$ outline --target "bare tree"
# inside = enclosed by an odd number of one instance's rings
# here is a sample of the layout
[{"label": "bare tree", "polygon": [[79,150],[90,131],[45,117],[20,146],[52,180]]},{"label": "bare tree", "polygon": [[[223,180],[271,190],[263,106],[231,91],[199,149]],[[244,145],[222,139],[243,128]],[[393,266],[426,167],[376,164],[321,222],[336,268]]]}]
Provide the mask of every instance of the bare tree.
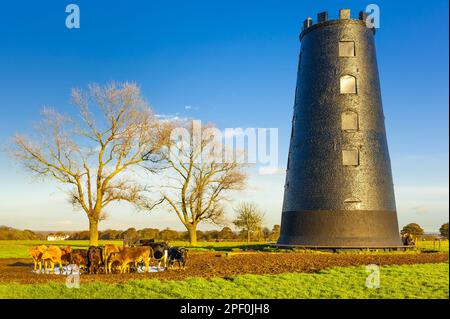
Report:
[{"label": "bare tree", "polygon": [[[53,179],[66,186],[62,189],[68,192],[70,203],[85,212],[89,220],[90,245],[98,245],[98,223],[106,217],[104,210],[111,202],[125,201],[133,204],[139,208],[150,209],[154,206],[147,195],[149,190],[147,186],[140,182],[135,169],[144,168],[148,171],[154,171],[159,160],[158,154],[170,135],[169,130],[157,120],[144,100],[137,85],[132,83],[124,83],[105,86],[91,85],[86,93],[77,89],[72,90],[73,103],[77,108],[80,118],[76,121],[49,108],[43,110],[43,120],[35,129],[31,138],[18,134],[12,140],[10,151],[13,157],[34,175]],[[90,108],[91,103],[97,105],[93,113]],[[145,152],[147,161],[142,157]]]},{"label": "bare tree", "polygon": [[[197,227],[199,223],[208,222],[220,225],[224,222],[224,203],[230,199],[227,197],[228,191],[243,189],[247,175],[242,171],[243,165],[239,160],[239,155],[236,151],[236,156],[223,160],[224,149],[212,133],[219,131],[211,125],[201,128],[196,132],[194,121],[187,123],[173,123],[172,139],[164,154],[165,169],[167,169],[167,180],[162,187],[162,200],[174,211],[189,233],[189,240],[191,245],[197,245]],[[180,129],[186,133],[185,138],[175,142],[173,137],[177,135],[177,129]]]},{"label": "bare tree", "polygon": [[242,203],[236,208],[237,217],[233,222],[238,228],[246,231],[247,235],[247,242],[250,242],[251,234],[258,232],[262,228],[264,219],[264,215],[259,208],[255,204],[251,203]]}]

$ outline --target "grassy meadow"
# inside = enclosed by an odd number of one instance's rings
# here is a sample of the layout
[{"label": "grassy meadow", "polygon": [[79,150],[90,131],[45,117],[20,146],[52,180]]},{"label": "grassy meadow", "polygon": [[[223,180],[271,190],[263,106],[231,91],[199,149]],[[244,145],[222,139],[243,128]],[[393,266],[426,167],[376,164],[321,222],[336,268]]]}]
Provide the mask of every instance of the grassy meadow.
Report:
[{"label": "grassy meadow", "polygon": [[194,278],[178,281],[162,281],[154,279],[137,280],[114,284],[98,282],[81,284],[79,289],[73,288],[67,288],[64,284],[54,283],[27,285],[13,284],[0,284],[0,298],[218,298],[236,299],[243,298],[295,298],[299,299],[336,298],[376,299],[381,298],[397,299],[408,298],[449,298],[449,267],[448,263],[434,264],[400,265],[384,266],[380,268],[380,288],[367,288],[365,284],[367,273],[365,267],[354,267],[334,268],[321,271],[317,273],[290,273],[278,275],[243,275],[231,277],[226,279],[218,278],[208,279]]}]

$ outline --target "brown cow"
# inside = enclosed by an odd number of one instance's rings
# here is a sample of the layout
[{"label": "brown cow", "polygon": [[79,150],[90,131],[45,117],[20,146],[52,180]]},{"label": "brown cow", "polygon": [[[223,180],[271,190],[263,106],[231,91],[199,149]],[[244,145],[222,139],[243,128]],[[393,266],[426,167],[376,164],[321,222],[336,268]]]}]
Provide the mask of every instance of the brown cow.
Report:
[{"label": "brown cow", "polygon": [[79,269],[86,268],[87,266],[88,261],[87,254],[87,250],[81,249],[73,249],[71,253],[70,263],[73,264],[77,265]]},{"label": "brown cow", "polygon": [[47,264],[50,264],[50,269],[54,272],[55,263],[59,265],[60,272],[63,272],[63,268],[62,266],[63,264],[67,265],[70,264],[70,257],[72,250],[73,249],[69,246],[65,247],[49,246],[42,256],[42,260],[44,261],[44,268],[46,272],[47,270]]},{"label": "brown cow", "polygon": [[104,265],[105,266],[103,262],[103,248],[95,246],[89,246],[87,253],[88,261],[88,266],[87,264],[88,272],[91,274],[96,274],[101,270],[101,266]]},{"label": "brown cow", "polygon": [[152,253],[151,248],[147,247],[123,247],[119,252],[115,252],[110,254],[107,266],[109,272],[111,272],[111,267],[114,262],[119,262],[119,269],[121,273],[125,273],[130,263],[134,264],[134,265],[137,270],[138,263],[143,262],[145,265],[145,271],[147,272],[149,268],[149,260]]},{"label": "brown cow", "polygon": [[62,252],[61,260],[64,265],[66,265],[70,264],[71,260],[71,256],[72,248],[69,246],[65,247],[60,247],[60,248]]},{"label": "brown cow", "polygon": [[42,269],[42,254],[46,251],[48,247],[44,245],[40,245],[40,246],[31,247],[28,251],[33,260],[34,264],[34,271],[38,270],[37,269],[38,266],[40,272]]},{"label": "brown cow", "polygon": [[62,258],[63,252],[59,247],[55,246],[50,246],[43,252],[42,257],[42,259],[44,263],[44,269],[46,273],[47,271],[48,264],[50,264],[50,272],[54,271],[55,264],[58,264],[62,272]]},{"label": "brown cow", "polygon": [[120,252],[119,251],[123,248],[121,247],[116,245],[110,244],[105,244],[105,245],[103,248],[103,260],[105,267],[105,273],[108,273],[109,270],[107,266],[108,265],[108,261],[112,253]]}]

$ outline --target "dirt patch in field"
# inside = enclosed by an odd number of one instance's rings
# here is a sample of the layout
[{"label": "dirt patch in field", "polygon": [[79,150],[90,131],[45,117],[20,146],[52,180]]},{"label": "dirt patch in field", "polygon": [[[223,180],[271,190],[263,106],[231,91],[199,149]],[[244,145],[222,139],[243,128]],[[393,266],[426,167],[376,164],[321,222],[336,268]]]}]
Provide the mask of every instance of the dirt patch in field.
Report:
[{"label": "dirt patch in field", "polygon": [[[344,254],[328,253],[317,254],[313,253],[271,253],[263,252],[230,254],[209,252],[189,252],[187,267],[184,271],[176,269],[155,273],[103,274],[92,275],[81,274],[81,283],[101,281],[106,282],[122,282],[135,279],[152,278],[164,280],[180,280],[190,277],[201,277],[205,278],[218,277],[226,278],[231,276],[245,274],[277,274],[291,272],[316,272],[322,269],[339,266],[355,266],[373,264],[380,265],[434,263],[444,262],[448,261],[449,256],[448,252],[411,254],[352,254],[348,253]],[[15,282],[25,284],[30,284],[52,282],[65,282],[66,276],[60,275],[36,274],[32,272],[33,265],[30,259],[0,259],[0,283],[8,283]]]}]

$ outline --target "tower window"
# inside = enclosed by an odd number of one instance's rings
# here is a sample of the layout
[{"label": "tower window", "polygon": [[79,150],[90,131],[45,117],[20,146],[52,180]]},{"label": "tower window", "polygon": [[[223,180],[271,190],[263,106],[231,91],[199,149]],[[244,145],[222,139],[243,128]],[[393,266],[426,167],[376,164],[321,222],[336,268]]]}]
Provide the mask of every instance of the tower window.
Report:
[{"label": "tower window", "polygon": [[355,56],[355,45],[353,41],[340,41],[339,44],[339,56],[342,57],[351,57]]},{"label": "tower window", "polygon": [[351,149],[347,150],[342,150],[342,162],[344,166],[358,166],[359,164],[359,151],[356,149]]},{"label": "tower window", "polygon": [[346,111],[341,114],[341,126],[342,130],[347,131],[357,131],[358,129],[358,114],[355,112],[350,111]]},{"label": "tower window", "polygon": [[302,52],[304,51],[301,51],[299,57],[298,68],[298,72],[300,70],[301,66],[302,56]]},{"label": "tower window", "polygon": [[356,92],[356,79],[354,76],[348,75],[342,75],[340,79],[340,93],[343,94],[355,94]]},{"label": "tower window", "polygon": [[350,198],[346,198],[344,201],[344,203],[359,203],[362,201],[359,198],[355,197],[348,197]]}]

